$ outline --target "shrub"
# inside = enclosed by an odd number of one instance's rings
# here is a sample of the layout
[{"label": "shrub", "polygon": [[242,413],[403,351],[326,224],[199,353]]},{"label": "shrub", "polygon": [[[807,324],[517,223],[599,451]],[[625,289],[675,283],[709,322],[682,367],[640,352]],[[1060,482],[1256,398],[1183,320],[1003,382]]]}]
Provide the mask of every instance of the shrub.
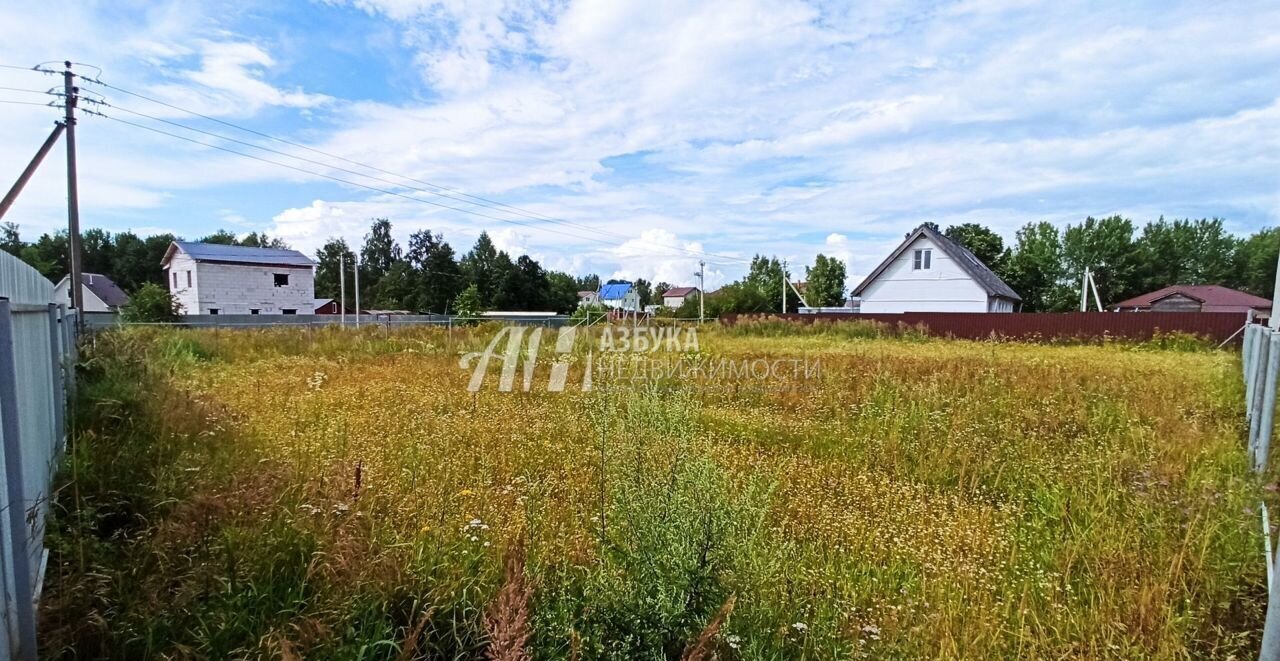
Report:
[{"label": "shrub", "polygon": [[181,307],[171,294],[164,288],[154,283],[146,283],[135,292],[121,310],[122,319],[128,323],[166,323],[178,320],[180,315]]}]

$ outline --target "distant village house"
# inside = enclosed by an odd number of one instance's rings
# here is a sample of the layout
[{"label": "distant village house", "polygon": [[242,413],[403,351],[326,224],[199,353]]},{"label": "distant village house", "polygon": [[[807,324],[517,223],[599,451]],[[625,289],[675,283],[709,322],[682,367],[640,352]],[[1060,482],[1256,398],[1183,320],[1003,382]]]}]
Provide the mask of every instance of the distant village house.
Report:
[{"label": "distant village house", "polygon": [[[116,312],[129,301],[129,296],[113,281],[105,275],[90,273],[82,273],[82,303],[84,312]],[[66,275],[57,284],[54,291],[55,299],[70,308],[71,302],[70,275]]]},{"label": "distant village house", "polygon": [[907,235],[906,239],[852,292],[852,296],[860,299],[860,313],[941,312],[1013,312],[1021,301],[1021,297],[972,253],[927,225],[922,225]]},{"label": "distant village house", "polygon": [[184,314],[314,315],[314,262],[300,252],[292,250],[176,241],[171,243],[162,262],[170,292],[181,306]]},{"label": "distant village house", "polygon": [[625,283],[604,284],[599,291],[599,303],[610,309],[637,312],[642,310],[640,298],[632,283]]},{"label": "distant village house", "polygon": [[690,297],[695,297],[699,291],[697,287],[674,287],[662,293],[663,302],[663,306],[671,309],[678,308]]},{"label": "distant village house", "polygon": [[1218,285],[1174,285],[1116,303],[1112,306],[1115,311],[1130,312],[1232,312],[1247,313],[1252,311],[1255,317],[1261,319],[1270,318],[1272,301],[1252,294]]}]

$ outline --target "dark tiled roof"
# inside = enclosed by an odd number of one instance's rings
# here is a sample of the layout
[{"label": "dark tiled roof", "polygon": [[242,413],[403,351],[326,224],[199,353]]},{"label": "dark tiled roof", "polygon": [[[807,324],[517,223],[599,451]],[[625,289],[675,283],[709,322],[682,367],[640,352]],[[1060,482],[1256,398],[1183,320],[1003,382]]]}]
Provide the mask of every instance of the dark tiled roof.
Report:
[{"label": "dark tiled roof", "polygon": [[1114,304],[1118,308],[1147,308],[1159,300],[1178,294],[1191,298],[1202,303],[1202,311],[1243,311],[1249,309],[1268,309],[1272,307],[1272,301],[1252,294],[1218,285],[1173,285]]},{"label": "dark tiled roof", "polygon": [[112,307],[119,307],[128,302],[129,296],[113,281],[105,275],[89,273],[81,273],[82,281],[86,287],[106,305]]},{"label": "dark tiled roof", "polygon": [[166,265],[171,258],[175,246],[197,261],[214,262],[225,262],[245,264],[279,265],[299,267],[313,266],[314,262],[297,250],[238,246],[219,244],[175,241],[166,254],[164,261]]},{"label": "dark tiled roof", "polygon": [[929,238],[981,286],[985,289],[988,295],[1001,297],[1016,301],[1022,300],[1020,296],[970,251],[925,224],[915,230],[869,275],[850,293],[855,297],[860,296],[864,289],[872,282],[913,242],[921,236]]}]

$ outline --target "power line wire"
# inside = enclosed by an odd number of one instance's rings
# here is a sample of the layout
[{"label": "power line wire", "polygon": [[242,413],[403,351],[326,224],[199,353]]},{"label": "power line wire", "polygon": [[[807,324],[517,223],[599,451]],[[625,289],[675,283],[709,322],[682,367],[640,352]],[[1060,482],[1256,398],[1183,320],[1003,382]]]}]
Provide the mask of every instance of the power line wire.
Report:
[{"label": "power line wire", "polygon": [[107,115],[103,113],[82,108],[85,113],[127,125],[232,154],[306,174],[331,180],[337,182],[442,208],[478,216],[494,220],[555,233],[577,239],[585,239],[611,246],[615,245],[608,241],[562,232],[551,228],[534,226],[515,220],[489,215],[472,210],[454,207],[418,197],[345,179],[268,159],[238,151],[218,145],[204,142],[149,126]]},{"label": "power line wire", "polygon": [[6,100],[0,99],[0,103],[19,105],[26,105],[48,107],[61,108],[65,107],[61,104],[42,102],[11,100]]},{"label": "power line wire", "polygon": [[[81,80],[90,83],[254,135],[371,170],[427,186],[436,190],[426,190],[343,168],[196,129],[174,122],[116,106],[112,107],[147,118],[281,155],[398,186],[444,197],[464,203],[493,209],[522,216],[526,218],[576,227],[603,234],[609,234],[628,242],[631,238],[525,209],[398,173],[249,128],[113,85],[94,78],[77,75]],[[736,263],[750,263],[746,259],[675,246],[663,246],[670,249],[696,256],[709,257]]]}]

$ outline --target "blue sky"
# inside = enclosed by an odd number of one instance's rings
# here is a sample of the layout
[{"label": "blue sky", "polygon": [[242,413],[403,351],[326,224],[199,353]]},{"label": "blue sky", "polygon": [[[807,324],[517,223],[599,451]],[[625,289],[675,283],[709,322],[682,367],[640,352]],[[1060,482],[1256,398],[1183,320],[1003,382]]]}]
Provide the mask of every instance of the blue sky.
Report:
[{"label": "blue sky", "polygon": [[[106,114],[406,195],[389,195],[294,172],[95,117],[80,122],[81,202],[85,226],[199,236],[219,228],[269,232],[310,253],[332,235],[358,243],[372,217],[391,217],[401,240],[418,228],[439,231],[462,253],[487,229],[502,248],[532,254],[551,268],[690,284],[700,253],[707,253],[709,287],[738,277],[753,253],[775,254],[800,267],[820,252],[847,260],[852,281],[872,268],[906,231],[923,221],[987,223],[1007,238],[1028,221],[1077,222],[1088,215],[1124,214],[1141,223],[1159,216],[1219,216],[1241,234],[1276,223],[1280,204],[1280,5],[1273,3],[1041,3],[1012,0],[856,4],[775,0],[566,2],[377,0],[259,3],[161,1],[7,3],[0,7],[0,64],[27,65],[68,58],[102,67],[102,81],[204,114],[401,174],[567,221],[560,225],[413,191],[424,186],[269,142],[262,144],[329,163],[328,167],[300,162],[130,115],[127,109],[255,143],[258,137],[94,85],[113,106]],[[7,186],[42,140],[57,110],[0,102],[0,174]],[[54,153],[9,216],[30,239],[65,220],[61,152]],[[60,81],[37,73],[0,68],[0,86],[41,90]],[[40,94],[0,90],[0,100],[41,100]],[[465,207],[506,221],[440,208],[427,201]],[[357,170],[410,187],[354,176],[331,166]]]}]

